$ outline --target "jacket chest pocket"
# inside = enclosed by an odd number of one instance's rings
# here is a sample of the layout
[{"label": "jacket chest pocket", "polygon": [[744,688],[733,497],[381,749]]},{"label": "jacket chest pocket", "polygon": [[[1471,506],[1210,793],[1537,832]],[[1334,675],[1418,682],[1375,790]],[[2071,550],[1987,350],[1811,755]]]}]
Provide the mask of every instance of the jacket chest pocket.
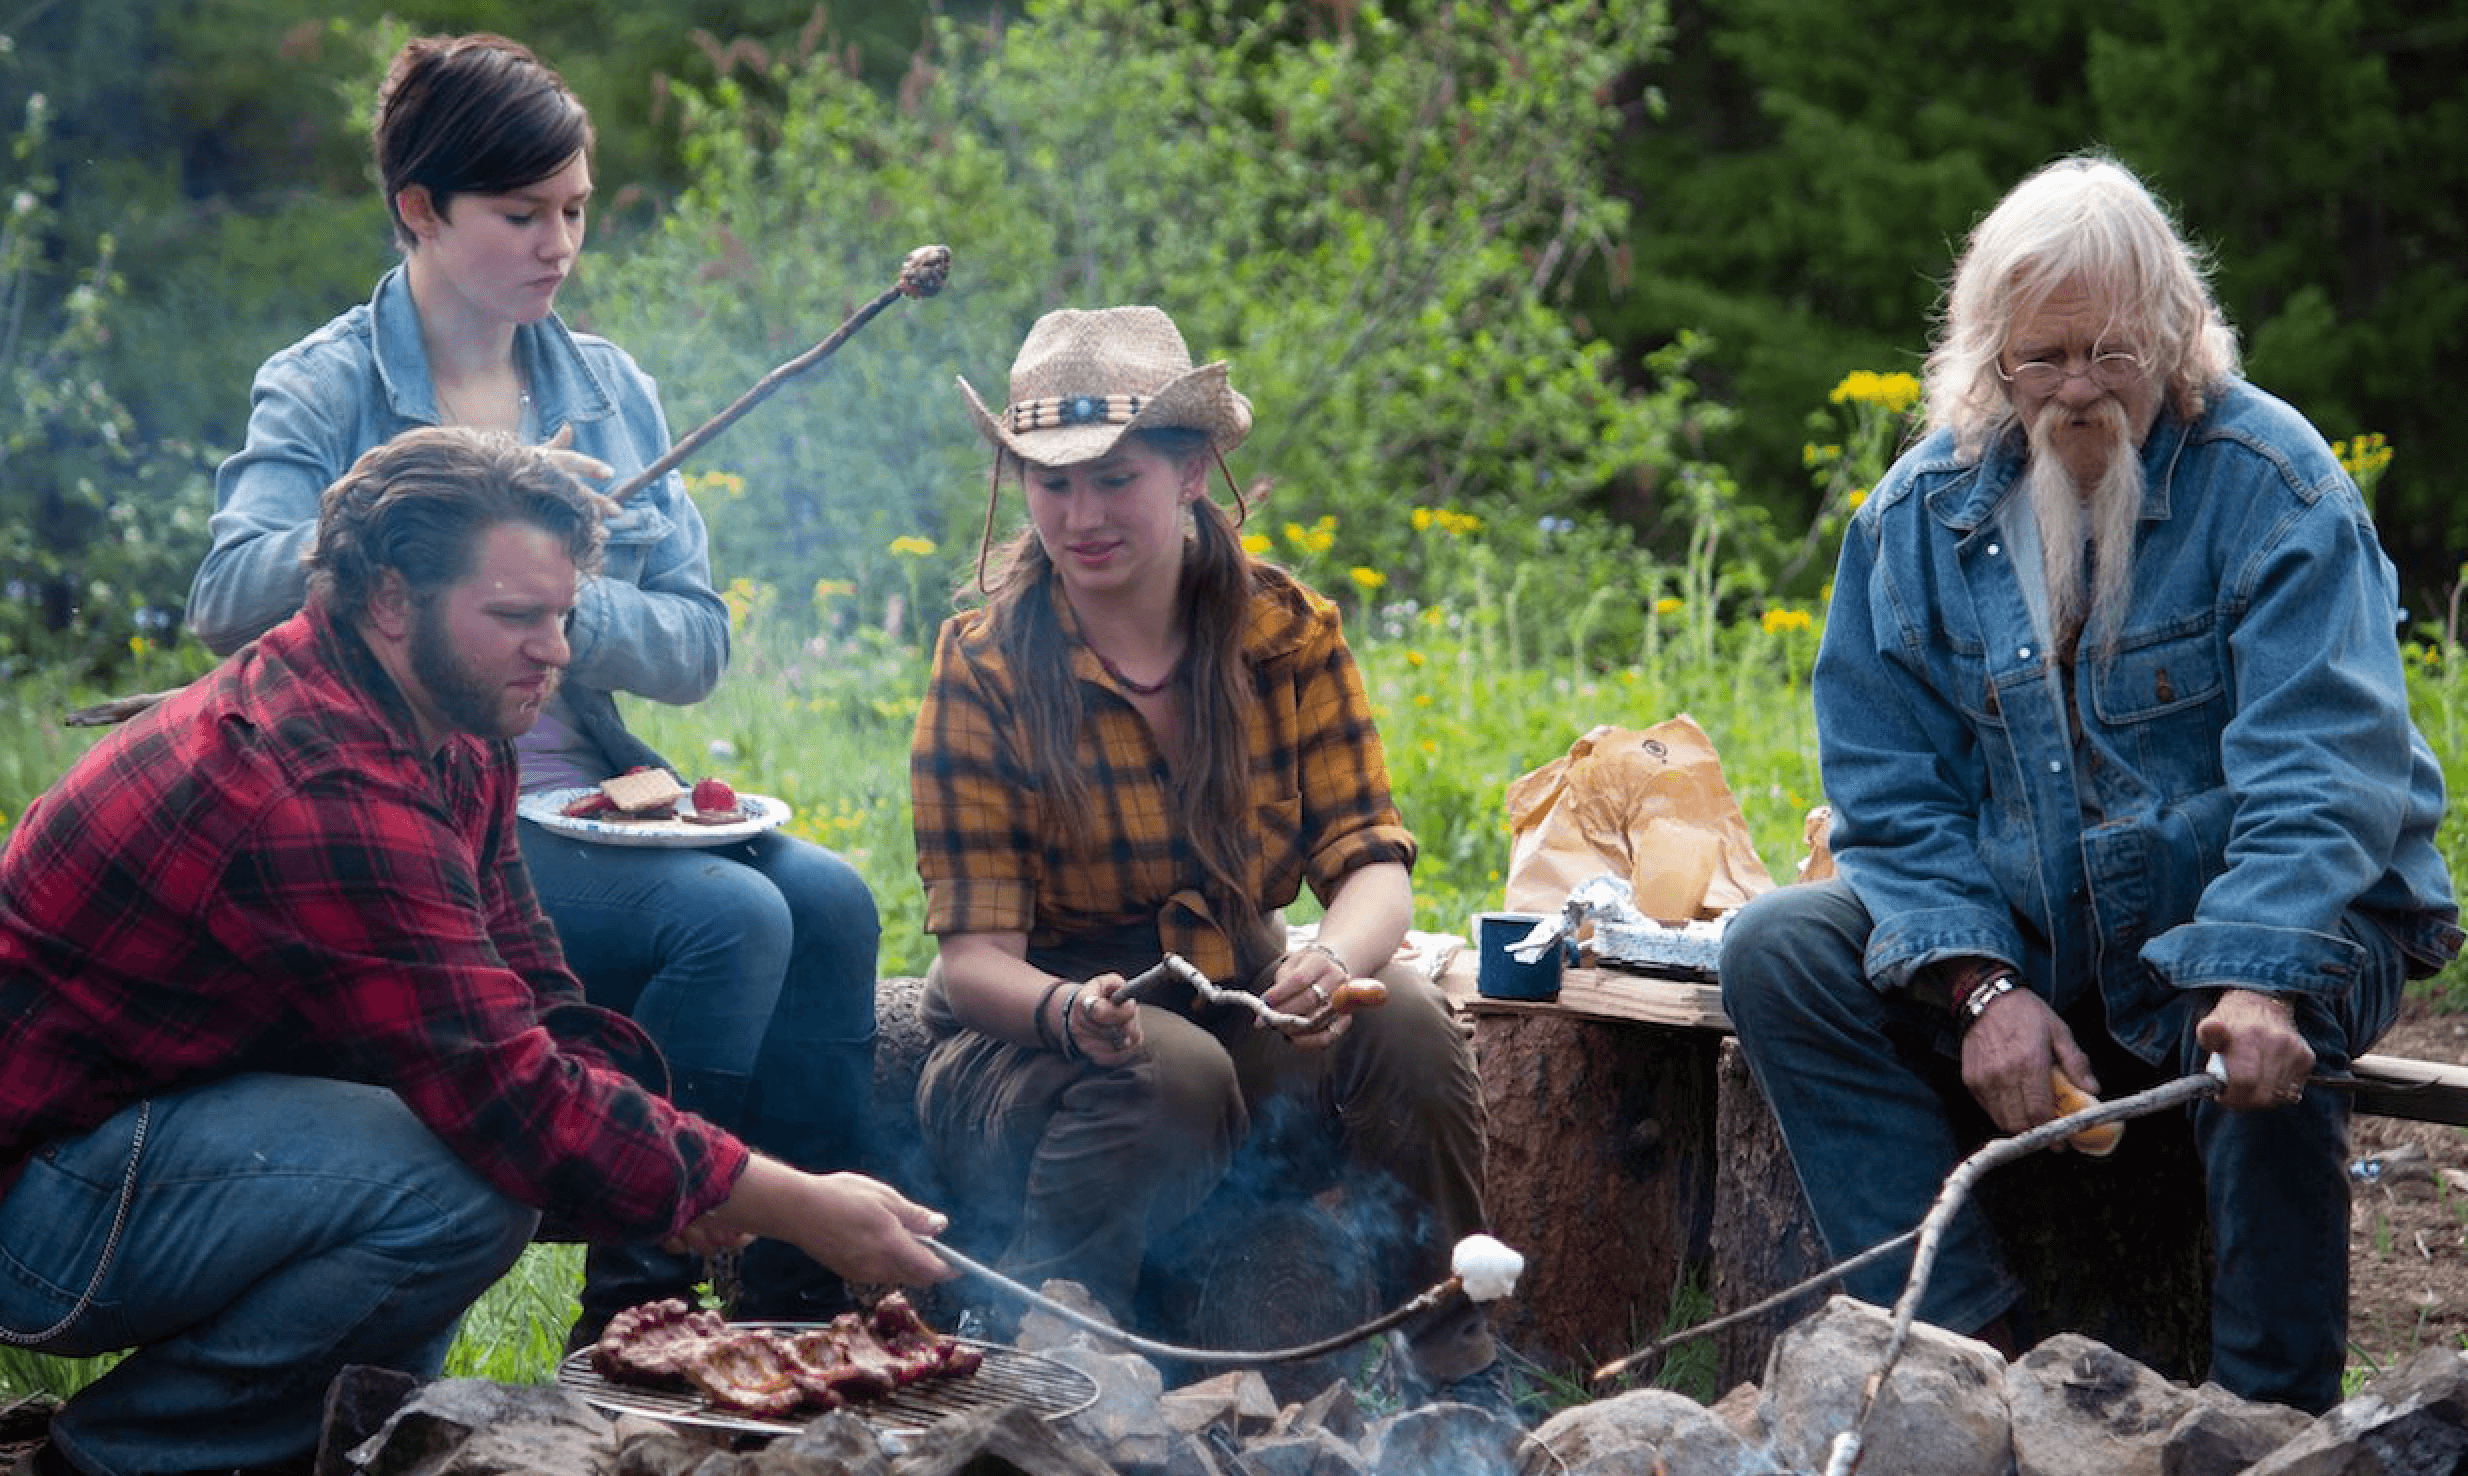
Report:
[{"label": "jacket chest pocket", "polygon": [[2208,629],[2123,649],[2099,668],[2091,705],[2098,720],[2134,751],[2145,777],[2176,793],[2220,782],[2221,773],[2218,737],[2225,715],[2228,677]]}]

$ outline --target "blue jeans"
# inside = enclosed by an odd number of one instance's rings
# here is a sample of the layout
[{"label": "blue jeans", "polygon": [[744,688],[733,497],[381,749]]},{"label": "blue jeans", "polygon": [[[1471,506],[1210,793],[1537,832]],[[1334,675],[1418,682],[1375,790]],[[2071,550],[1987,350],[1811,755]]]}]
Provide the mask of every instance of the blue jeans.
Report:
[{"label": "blue jeans", "polygon": [[[1978,1144],[1961,1140],[1949,1116],[1948,1094],[1961,1091],[1955,1037],[1943,1009],[1871,986],[1862,965],[1871,919],[1849,885],[1838,880],[1784,887],[1755,900],[1728,925],[1721,960],[1723,1001],[1759,1086],[1774,1111],[1829,1252],[1842,1259],[1918,1226],[1956,1164]],[[2337,1402],[2345,1351],[2348,1281],[2347,1094],[2317,1086],[2294,1107],[2234,1113],[2206,1101],[2193,1109],[2215,1247],[2211,1378],[2238,1395],[2319,1411]],[[2316,1072],[2340,1074],[2395,1018],[2404,981],[2404,958],[2383,929],[2352,913],[2345,931],[2366,950],[2367,965],[2344,999],[2303,1002],[2298,1022],[2317,1055]],[[1941,1247],[1919,1315],[1933,1323],[1969,1333],[1996,1319],[2021,1293],[2002,1262],[1992,1229],[1974,1202],[1958,1215]],[[1901,1297],[1911,1266],[1906,1253],[1847,1277],[1852,1295],[1884,1307]],[[2102,1006],[2093,992],[2067,1016],[2079,1039],[2099,1030]],[[2202,1069],[2192,1030],[2191,1013],[2170,1069],[2181,1074]]]},{"label": "blue jeans", "polygon": [[[345,1364],[366,1364],[437,1377],[463,1312],[517,1261],[538,1215],[483,1181],[384,1088],[324,1079],[250,1074],[127,1108],[91,1132],[46,1146],[0,1204],[0,1326],[19,1336],[54,1330],[94,1284],[92,1304],[35,1346],[73,1358],[128,1348],[136,1351],[59,1411],[51,1441],[78,1468],[104,1474],[275,1465],[315,1453],[326,1387]],[[118,1212],[141,1110],[147,1118],[132,1200],[107,1274],[92,1282]]]},{"label": "blue jeans", "polygon": [[870,1159],[878,913],[871,893],[853,866],[824,848],[773,832],[723,847],[695,849],[622,848],[576,841],[527,823],[519,827],[527,865],[568,960],[593,1002],[630,1015],[647,1030],[680,1079],[751,1082],[744,1108],[689,1102],[767,1153],[813,1171],[858,1168]]}]

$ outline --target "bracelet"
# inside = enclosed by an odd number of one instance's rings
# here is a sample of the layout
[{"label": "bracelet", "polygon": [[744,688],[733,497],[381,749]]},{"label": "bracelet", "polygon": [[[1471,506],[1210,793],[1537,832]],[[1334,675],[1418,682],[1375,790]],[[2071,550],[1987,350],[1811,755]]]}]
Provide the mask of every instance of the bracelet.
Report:
[{"label": "bracelet", "polygon": [[1345,959],[1331,946],[1316,939],[1305,943],[1292,951],[1296,953],[1318,953],[1336,965],[1349,981],[1357,977]]},{"label": "bracelet", "polygon": [[1035,1033],[1041,1048],[1048,1051],[1057,1051],[1061,1049],[1047,1022],[1047,1011],[1057,993],[1072,981],[1057,976],[1048,983],[1035,1008],[1032,1017]]},{"label": "bracelet", "polygon": [[1086,1054],[1076,1038],[1075,1021],[1085,990],[1085,985],[1074,985],[1072,993],[1066,1002],[1062,1012],[1061,1031],[1063,1053],[1067,1059],[1075,1061],[1086,1060]]},{"label": "bracelet", "polygon": [[2003,996],[2020,988],[2020,983],[2011,972],[2001,972],[1965,995],[1956,1007],[1966,1031],[1977,1023],[1990,1005]]}]

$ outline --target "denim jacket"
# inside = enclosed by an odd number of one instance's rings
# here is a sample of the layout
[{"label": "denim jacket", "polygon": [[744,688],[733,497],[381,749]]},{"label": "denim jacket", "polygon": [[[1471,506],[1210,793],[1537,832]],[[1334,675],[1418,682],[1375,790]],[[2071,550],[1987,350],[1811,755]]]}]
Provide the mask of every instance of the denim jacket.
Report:
[{"label": "denim jacket", "polygon": [[[208,648],[226,655],[291,614],[306,597],[302,557],[313,543],[321,493],[365,451],[407,430],[441,421],[405,269],[398,266],[381,279],[369,303],[355,307],[265,362],[254,379],[246,444],[219,468],[211,546],[195,577],[187,614]],[[707,531],[679,476],[673,471],[631,497],[608,530],[603,576],[585,583],[571,628],[572,661],[562,688],[579,722],[619,769],[660,759],[624,729],[610,693],[621,690],[676,705],[709,696],[728,663],[728,614],[710,579]],[[655,384],[622,349],[597,336],[574,333],[553,316],[516,328],[514,348],[543,438],[571,423],[575,449],[608,463],[622,482],[665,453],[670,443]]]},{"label": "denim jacket", "polygon": [[2288,406],[2243,382],[2229,383],[2195,424],[2164,412],[2141,449],[2147,481],[2129,610],[2112,654],[2085,643],[2065,713],[2031,616],[2002,515],[2021,492],[2021,447],[2012,439],[1975,463],[1957,460],[1943,430],[1903,455],[1859,511],[1847,535],[1813,686],[1837,863],[1875,920],[1865,966],[1875,988],[1901,988],[1920,966],[1977,954],[2012,962],[2062,1011],[2097,987],[2114,1037],[2150,1061],[2175,1048],[2197,992],[2230,987],[2330,996],[2347,988],[2363,953],[2341,930],[2351,910],[2390,932],[2418,972],[2431,972],[2460,946],[2450,879],[2433,840],[2444,802],[2441,772],[2410,719],[2397,639],[2396,579],[2356,489],[2318,433]]}]

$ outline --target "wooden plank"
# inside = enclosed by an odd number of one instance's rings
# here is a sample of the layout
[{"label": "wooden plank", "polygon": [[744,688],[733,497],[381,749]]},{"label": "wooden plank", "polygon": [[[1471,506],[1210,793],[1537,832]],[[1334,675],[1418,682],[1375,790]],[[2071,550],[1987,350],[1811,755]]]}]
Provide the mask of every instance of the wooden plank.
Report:
[{"label": "wooden plank", "polygon": [[1534,1013],[1573,1015],[1579,1018],[1731,1033],[1731,1025],[1721,1008],[1719,986],[1710,982],[1659,977],[1618,969],[1575,967],[1564,971],[1559,999],[1548,1001],[1496,999],[1480,995],[1475,988],[1475,966],[1469,956],[1450,968],[1440,981],[1451,996],[1472,1013]]},{"label": "wooden plank", "polygon": [[2359,1085],[2354,1089],[2355,1110],[2365,1114],[2468,1127],[2468,1067],[2372,1053],[2356,1058],[2353,1069]]}]

